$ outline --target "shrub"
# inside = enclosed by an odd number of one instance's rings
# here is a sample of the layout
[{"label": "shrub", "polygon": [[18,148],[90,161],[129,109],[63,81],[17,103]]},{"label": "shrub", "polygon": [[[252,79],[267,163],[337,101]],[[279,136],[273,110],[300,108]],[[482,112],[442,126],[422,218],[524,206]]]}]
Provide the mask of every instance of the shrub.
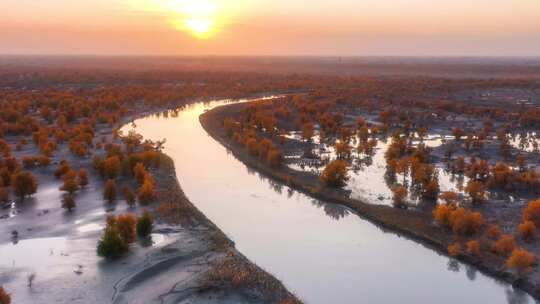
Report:
[{"label": "shrub", "polygon": [[71,195],[65,195],[62,199],[62,206],[63,208],[69,210],[67,211],[71,211],[76,207],[76,203],[74,197]]},{"label": "shrub", "polygon": [[151,215],[148,211],[145,210],[142,215],[138,218],[136,227],[137,233],[140,237],[144,237],[148,236],[152,232],[153,224],[153,219]]},{"label": "shrub", "polygon": [[342,160],[334,160],[327,164],[320,177],[321,181],[327,186],[339,188],[345,185],[349,178],[347,172],[347,163]]},{"label": "shrub", "polygon": [[537,229],[536,225],[531,221],[525,221],[519,225],[518,228],[520,234],[523,239],[529,239],[533,238],[536,233]]},{"label": "shrub", "polygon": [[143,183],[140,188],[139,188],[137,193],[138,199],[140,203],[145,204],[151,202],[155,197],[154,186],[155,188],[153,180],[150,175],[147,174],[146,178],[145,178]]},{"label": "shrub", "polygon": [[460,255],[461,253],[461,246],[460,244],[456,242],[457,243],[452,244],[447,247],[447,250],[449,255],[454,257]]},{"label": "shrub", "polygon": [[116,227],[120,236],[125,243],[130,243],[134,241],[136,236],[136,225],[137,221],[136,217],[132,214],[124,214],[122,215],[118,215],[116,219]]},{"label": "shrub", "polygon": [[506,262],[506,266],[509,268],[515,269],[520,272],[529,269],[534,263],[536,259],[535,255],[522,248],[517,248],[512,251],[510,256]]},{"label": "shrub", "polygon": [[0,304],[10,304],[11,302],[11,297],[5,290],[1,285],[0,288]]},{"label": "shrub", "polygon": [[134,192],[130,186],[126,185],[124,185],[123,190],[122,188],[123,192],[124,198],[129,206],[133,207],[135,205],[136,197]]},{"label": "shrub", "polygon": [[536,200],[529,201],[528,206],[524,209],[523,214],[523,220],[526,221],[531,221],[538,227],[540,224],[540,199],[536,199]]},{"label": "shrub", "polygon": [[103,192],[103,198],[109,202],[111,202],[115,200],[116,198],[116,186],[114,180],[110,179],[105,184]]},{"label": "shrub", "polygon": [[14,173],[12,177],[11,183],[15,196],[16,196],[22,199],[35,193],[36,193],[38,185],[37,180],[30,172],[26,171],[19,171]]},{"label": "shrub", "polygon": [[85,168],[81,168],[78,173],[78,183],[80,187],[84,187],[84,186],[88,185],[88,173]]},{"label": "shrub", "polygon": [[476,240],[471,240],[466,243],[466,249],[468,253],[475,256],[479,256],[480,254],[480,243]]},{"label": "shrub", "polygon": [[514,238],[510,235],[502,235],[492,246],[492,251],[500,255],[507,255],[511,253],[514,249],[515,247],[515,243]]},{"label": "shrub", "polygon": [[102,257],[109,258],[116,258],[122,255],[127,252],[128,248],[127,244],[121,237],[116,227],[108,224],[101,239],[98,241],[97,250],[97,254]]}]

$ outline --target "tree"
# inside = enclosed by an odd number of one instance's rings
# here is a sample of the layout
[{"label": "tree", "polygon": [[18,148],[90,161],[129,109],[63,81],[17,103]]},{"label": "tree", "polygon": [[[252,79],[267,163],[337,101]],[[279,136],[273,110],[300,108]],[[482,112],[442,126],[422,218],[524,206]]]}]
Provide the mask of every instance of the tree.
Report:
[{"label": "tree", "polygon": [[137,228],[136,226],[137,233],[140,237],[144,237],[148,236],[152,232],[153,224],[153,219],[150,213],[146,210],[145,210],[142,215],[138,218],[137,223]]},{"label": "tree", "polygon": [[528,206],[523,210],[523,220],[526,221],[531,221],[538,227],[540,224],[540,199],[536,199],[528,202]]},{"label": "tree", "polygon": [[116,227],[120,236],[125,243],[131,243],[135,240],[136,236],[136,225],[137,221],[136,217],[132,214],[124,214],[122,215],[118,215],[116,219]]},{"label": "tree", "polygon": [[97,254],[102,257],[109,258],[116,258],[122,255],[127,252],[128,248],[128,244],[122,239],[115,225],[108,224],[105,230],[103,235],[99,241],[97,247]]},{"label": "tree", "polygon": [[63,184],[60,188],[60,190],[68,192],[70,195],[74,193],[78,190],[79,186],[79,182],[77,180],[77,174],[74,170],[70,170],[63,175]]},{"label": "tree", "polygon": [[1,285],[0,287],[0,304],[10,304],[11,302],[11,298],[10,293],[9,295]]},{"label": "tree", "polygon": [[143,163],[139,162],[134,166],[133,171],[133,173],[136,180],[139,185],[141,185],[144,181],[145,178],[147,174],[147,171]]},{"label": "tree", "polygon": [[327,164],[320,177],[321,181],[327,186],[339,188],[345,185],[349,178],[347,172],[347,165],[346,161],[340,160],[334,160]]},{"label": "tree", "polygon": [[463,236],[473,235],[480,229],[484,222],[482,215],[478,212],[473,212],[460,207],[452,211],[449,216],[449,223],[452,230],[455,234]]},{"label": "tree", "polygon": [[78,173],[78,183],[80,187],[85,187],[87,184],[88,186],[88,173],[85,168],[81,168]]},{"label": "tree", "polygon": [[492,246],[492,251],[500,255],[507,255],[511,253],[514,249],[515,247],[515,243],[514,238],[510,235],[502,235]]},{"label": "tree", "polygon": [[448,227],[449,225],[450,227],[450,215],[453,210],[452,206],[447,204],[438,204],[433,211],[433,215],[434,219],[439,225]]},{"label": "tree", "polygon": [[535,255],[522,248],[517,248],[512,251],[510,256],[506,262],[506,267],[517,270],[518,272],[522,272],[530,268],[534,264],[536,259]]},{"label": "tree", "polygon": [[119,157],[115,155],[114,156],[108,157],[104,162],[104,172],[106,177],[110,179],[114,179],[119,175],[121,168],[121,162]]},{"label": "tree", "polygon": [[116,198],[116,186],[114,180],[110,179],[105,183],[105,184],[103,192],[103,198],[109,202],[113,202]]},{"label": "tree", "polygon": [[138,199],[141,204],[146,204],[152,201],[155,197],[155,193],[154,188],[155,188],[153,180],[149,174],[147,174],[146,178],[145,178],[143,183],[137,192]]},{"label": "tree", "polygon": [[523,239],[529,239],[533,238],[536,233],[537,229],[536,224],[535,226],[534,222],[528,220],[526,221],[525,221],[518,226],[518,229],[520,234]]},{"label": "tree", "polygon": [[268,152],[267,160],[270,166],[274,168],[277,168],[281,166],[283,162],[283,159],[282,154],[280,150],[276,148],[272,149]]},{"label": "tree", "polygon": [[483,183],[479,181],[471,180],[470,180],[467,185],[465,189],[465,191],[470,197],[473,203],[477,203],[481,202],[485,200],[485,187]]},{"label": "tree", "polygon": [[447,247],[448,254],[453,257],[455,257],[461,254],[461,246],[460,244],[456,242],[457,243],[452,244]]},{"label": "tree", "polygon": [[394,206],[399,207],[404,207],[405,205],[405,200],[408,194],[407,188],[401,185],[396,186],[392,188]]},{"label": "tree", "polygon": [[313,123],[309,122],[307,123],[305,123],[302,128],[302,138],[307,141],[310,142],[314,134],[314,127]]},{"label": "tree", "polygon": [[125,184],[122,190],[123,190],[124,199],[125,199],[127,204],[131,207],[133,207],[135,204],[136,198],[135,194],[133,190],[130,186],[126,185]]},{"label": "tree", "polygon": [[447,191],[440,193],[439,198],[440,199],[446,203],[448,205],[454,205],[457,203],[458,199],[458,194],[455,192],[450,191]]},{"label": "tree", "polygon": [[19,198],[22,199],[35,193],[36,193],[38,185],[37,179],[28,171],[18,171],[13,174],[11,182],[14,194]]},{"label": "tree", "polygon": [[57,179],[61,178],[63,175],[71,170],[72,170],[70,165],[68,161],[64,160],[62,160],[59,165],[59,167],[55,170],[54,175]]},{"label": "tree", "polygon": [[471,240],[466,243],[466,249],[468,253],[474,256],[479,256],[480,254],[480,245],[479,241],[475,240]]},{"label": "tree", "polygon": [[64,195],[62,199],[62,206],[63,208],[69,210],[67,211],[71,211],[76,207],[76,203],[74,197],[71,195]]}]

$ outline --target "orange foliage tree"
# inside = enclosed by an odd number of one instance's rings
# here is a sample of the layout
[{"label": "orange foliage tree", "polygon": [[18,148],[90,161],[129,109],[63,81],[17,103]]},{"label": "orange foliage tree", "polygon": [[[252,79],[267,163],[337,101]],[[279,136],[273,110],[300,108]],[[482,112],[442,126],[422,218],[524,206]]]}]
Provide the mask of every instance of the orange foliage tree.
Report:
[{"label": "orange foliage tree", "polygon": [[342,160],[334,160],[327,164],[320,177],[321,181],[327,186],[339,188],[344,186],[349,179],[347,171],[347,162]]}]

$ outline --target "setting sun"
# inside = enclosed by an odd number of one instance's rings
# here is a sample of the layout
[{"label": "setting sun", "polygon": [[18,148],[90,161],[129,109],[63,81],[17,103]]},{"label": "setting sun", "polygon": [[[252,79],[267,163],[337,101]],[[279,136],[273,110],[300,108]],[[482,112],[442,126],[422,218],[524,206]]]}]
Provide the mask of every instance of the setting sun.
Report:
[{"label": "setting sun", "polygon": [[210,37],[216,29],[217,23],[219,17],[220,7],[215,2],[209,1],[176,1],[169,4],[171,5],[170,9],[177,15],[170,22],[175,28],[181,31],[185,31],[189,33],[193,36],[200,39],[206,39]]}]

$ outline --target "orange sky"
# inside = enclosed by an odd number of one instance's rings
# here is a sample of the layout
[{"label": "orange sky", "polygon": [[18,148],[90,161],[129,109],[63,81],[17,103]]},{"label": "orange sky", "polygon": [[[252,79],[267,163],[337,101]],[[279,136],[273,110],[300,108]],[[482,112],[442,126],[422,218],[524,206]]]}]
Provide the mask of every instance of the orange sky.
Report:
[{"label": "orange sky", "polygon": [[1,0],[0,5],[0,54],[167,54],[270,55],[510,55],[540,56],[540,0],[335,0],[331,1],[297,0],[99,0],[92,1],[67,0]]}]

